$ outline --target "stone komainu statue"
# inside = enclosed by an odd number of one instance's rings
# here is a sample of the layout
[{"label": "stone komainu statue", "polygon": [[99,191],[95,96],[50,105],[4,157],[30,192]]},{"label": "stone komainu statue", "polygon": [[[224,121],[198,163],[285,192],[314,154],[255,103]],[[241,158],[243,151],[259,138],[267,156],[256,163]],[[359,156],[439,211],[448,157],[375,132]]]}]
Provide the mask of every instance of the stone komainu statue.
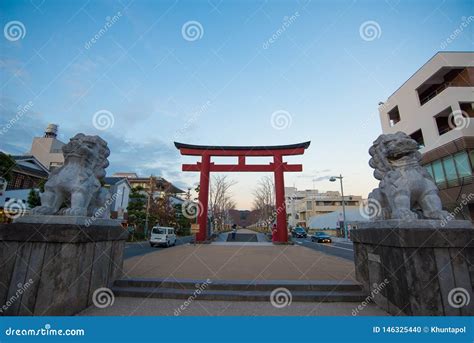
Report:
[{"label": "stone komainu statue", "polygon": [[[105,141],[98,136],[90,136],[79,133],[72,138],[62,149],[64,156],[64,165],[59,168],[52,171],[44,187],[44,191],[41,195],[41,205],[32,209],[32,214],[52,215],[57,214],[72,216],[97,216],[98,212],[102,218],[107,217],[108,219],[109,212],[104,205],[110,196],[108,190],[102,187],[100,181],[106,174],[105,169],[109,164],[107,158],[110,154],[110,152]],[[63,208],[60,207],[65,203],[69,203],[71,207]]]},{"label": "stone komainu statue", "polygon": [[369,195],[369,206],[377,204],[375,220],[388,219],[400,219],[404,220],[423,219],[445,219],[448,215],[447,211],[443,211],[438,189],[431,176],[424,167],[420,166],[421,155],[418,149],[418,143],[403,132],[398,132],[394,134],[382,134],[374,141],[373,146],[369,149],[369,153],[372,157],[368,163],[374,170],[374,175],[376,179],[380,180],[379,187],[373,190]]}]

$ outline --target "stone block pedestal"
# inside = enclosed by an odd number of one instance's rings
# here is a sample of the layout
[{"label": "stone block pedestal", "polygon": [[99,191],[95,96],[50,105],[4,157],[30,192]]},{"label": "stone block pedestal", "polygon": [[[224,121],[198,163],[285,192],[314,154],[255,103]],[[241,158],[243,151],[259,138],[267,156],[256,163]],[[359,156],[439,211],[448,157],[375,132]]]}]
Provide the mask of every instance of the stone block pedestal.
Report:
[{"label": "stone block pedestal", "polygon": [[73,315],[92,305],[92,295],[97,288],[110,286],[122,273],[124,243],[128,234],[120,225],[110,222],[110,224],[92,225],[16,223],[0,225],[0,315]]},{"label": "stone block pedestal", "polygon": [[441,221],[427,220],[418,220],[407,222],[389,220],[359,223],[357,229],[351,231],[351,239],[354,243],[356,277],[378,306],[393,315],[411,315],[424,316],[435,315],[444,316],[474,315],[474,298],[473,294],[474,276],[474,231],[471,222],[452,220],[443,225]]}]

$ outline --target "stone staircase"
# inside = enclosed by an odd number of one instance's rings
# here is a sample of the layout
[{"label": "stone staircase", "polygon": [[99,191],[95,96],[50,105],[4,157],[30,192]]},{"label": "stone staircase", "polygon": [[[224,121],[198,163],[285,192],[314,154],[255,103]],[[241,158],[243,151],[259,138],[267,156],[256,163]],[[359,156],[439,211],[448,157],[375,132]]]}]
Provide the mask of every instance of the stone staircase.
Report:
[{"label": "stone staircase", "polygon": [[186,299],[190,298],[202,300],[241,301],[269,301],[273,290],[291,294],[292,301],[311,302],[363,302],[367,296],[359,284],[351,281],[291,280],[273,280],[257,281],[235,280],[213,280],[209,283],[205,280],[145,279],[117,279],[111,288],[115,295],[119,297],[164,298],[177,299]]}]

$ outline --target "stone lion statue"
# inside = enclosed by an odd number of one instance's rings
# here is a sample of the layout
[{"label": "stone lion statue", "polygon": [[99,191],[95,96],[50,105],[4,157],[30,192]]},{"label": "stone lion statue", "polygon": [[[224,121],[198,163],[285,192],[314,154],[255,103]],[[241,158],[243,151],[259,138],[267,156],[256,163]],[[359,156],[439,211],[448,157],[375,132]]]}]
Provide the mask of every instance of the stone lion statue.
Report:
[{"label": "stone lion statue", "polygon": [[[59,168],[52,171],[49,178],[44,187],[44,191],[41,195],[41,205],[32,209],[32,214],[51,215],[57,214],[71,216],[97,216],[98,212],[102,218],[108,218],[109,214],[108,209],[104,211],[104,205],[110,196],[108,190],[102,187],[100,181],[106,174],[105,169],[109,164],[107,158],[110,154],[110,152],[105,141],[98,136],[91,136],[80,133],[72,138],[62,149],[65,158],[64,165]],[[71,205],[66,208],[60,208],[65,203]]]},{"label": "stone lion statue", "polygon": [[368,163],[374,170],[374,177],[380,181],[379,186],[370,193],[368,198],[369,206],[376,204],[378,208],[374,219],[400,219],[404,220],[423,219],[445,219],[448,215],[447,211],[443,211],[438,189],[429,173],[420,163],[421,155],[418,149],[418,143],[402,131],[394,134],[382,134],[374,141],[373,146],[369,149],[369,153],[372,157]]}]

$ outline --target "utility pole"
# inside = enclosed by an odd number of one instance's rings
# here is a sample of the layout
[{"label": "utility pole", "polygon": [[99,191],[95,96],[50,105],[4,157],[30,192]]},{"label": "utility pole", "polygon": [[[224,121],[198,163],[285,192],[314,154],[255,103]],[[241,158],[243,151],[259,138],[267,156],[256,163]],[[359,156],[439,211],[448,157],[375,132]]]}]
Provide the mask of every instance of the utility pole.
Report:
[{"label": "utility pole", "polygon": [[153,175],[150,175],[149,182],[149,187],[147,203],[146,211],[145,228],[145,238],[148,238],[149,214],[149,209],[150,211],[152,196],[153,198],[154,188],[155,184]]},{"label": "utility pole", "polygon": [[336,181],[336,179],[340,179],[340,183],[342,199],[343,219],[343,223],[344,237],[346,240],[348,235],[347,231],[346,218],[345,207],[345,203],[343,185],[343,177],[341,173],[339,176],[333,176],[328,180],[332,182]]}]

